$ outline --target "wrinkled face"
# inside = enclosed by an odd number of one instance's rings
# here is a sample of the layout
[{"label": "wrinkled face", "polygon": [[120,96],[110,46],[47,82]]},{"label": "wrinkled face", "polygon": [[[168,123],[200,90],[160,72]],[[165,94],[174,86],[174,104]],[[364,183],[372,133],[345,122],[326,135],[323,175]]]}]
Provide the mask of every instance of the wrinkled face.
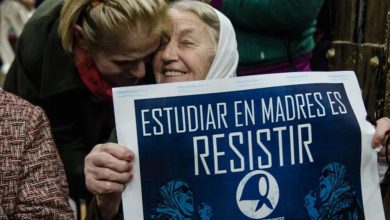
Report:
[{"label": "wrinkled face", "polygon": [[188,216],[192,216],[194,210],[193,207],[193,194],[189,187],[186,183],[180,181],[175,184],[174,195],[176,201],[180,209],[183,213],[184,215]]},{"label": "wrinkled face", "polygon": [[216,49],[216,44],[208,30],[207,25],[194,13],[186,11],[181,12],[174,9],[170,9],[169,14],[172,24],[170,35],[167,39],[162,40],[160,47],[155,56],[153,62],[154,71],[157,83],[163,83],[184,81],[199,80],[205,79],[215,55]]},{"label": "wrinkled face", "polygon": [[320,191],[320,197],[323,202],[329,199],[333,189],[332,188],[334,187],[332,187],[335,180],[335,171],[333,167],[329,165],[324,167],[321,174],[319,179]]},{"label": "wrinkled face", "polygon": [[144,34],[138,34],[130,33],[126,40],[121,41],[122,43],[117,47],[118,49],[99,50],[95,52],[89,52],[103,78],[111,82],[113,87],[120,86],[128,86],[137,84],[145,75],[145,62],[151,58],[150,56],[156,51],[160,42],[160,34],[152,34],[148,35]]}]

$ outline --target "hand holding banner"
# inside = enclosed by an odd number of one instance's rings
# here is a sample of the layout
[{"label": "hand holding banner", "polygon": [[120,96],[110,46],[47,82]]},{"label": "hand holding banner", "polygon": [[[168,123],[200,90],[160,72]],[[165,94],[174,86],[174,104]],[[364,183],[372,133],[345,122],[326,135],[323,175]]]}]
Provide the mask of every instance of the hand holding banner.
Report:
[{"label": "hand holding banner", "polygon": [[308,72],[265,75],[227,79],[131,87],[114,89],[114,99],[116,122],[119,143],[130,148],[136,155],[133,181],[129,183],[123,195],[123,203],[125,219],[326,219],[384,219],[376,167],[376,156],[370,145],[373,129],[365,119],[366,115],[358,84],[353,72]]}]

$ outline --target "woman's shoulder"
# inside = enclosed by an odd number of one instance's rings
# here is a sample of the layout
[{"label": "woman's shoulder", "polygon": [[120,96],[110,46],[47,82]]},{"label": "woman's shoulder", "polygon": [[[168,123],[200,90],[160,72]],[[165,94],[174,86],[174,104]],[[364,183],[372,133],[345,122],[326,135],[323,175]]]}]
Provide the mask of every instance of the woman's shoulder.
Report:
[{"label": "woman's shoulder", "polygon": [[0,117],[4,120],[27,121],[31,120],[43,114],[43,110],[39,107],[34,105],[23,99],[19,97],[18,96],[0,89]]},{"label": "woman's shoulder", "polygon": [[32,17],[30,18],[29,23],[38,23],[50,21],[54,21],[59,19],[60,14],[63,4],[63,0],[45,0],[38,8],[34,13]]}]

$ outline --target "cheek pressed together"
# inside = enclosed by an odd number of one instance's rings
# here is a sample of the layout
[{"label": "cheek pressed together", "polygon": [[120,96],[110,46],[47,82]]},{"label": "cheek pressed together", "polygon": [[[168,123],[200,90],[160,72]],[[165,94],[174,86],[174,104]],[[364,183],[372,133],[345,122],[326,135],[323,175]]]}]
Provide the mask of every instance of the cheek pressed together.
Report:
[{"label": "cheek pressed together", "polygon": [[109,81],[114,86],[129,86],[137,84],[146,74],[145,66],[145,62],[151,59],[152,54],[156,51],[160,43],[160,34],[154,34],[148,35],[146,34],[142,33],[133,35],[126,40],[121,41],[119,46],[122,50],[109,49],[97,51],[96,53],[92,53],[91,55],[102,77]]}]

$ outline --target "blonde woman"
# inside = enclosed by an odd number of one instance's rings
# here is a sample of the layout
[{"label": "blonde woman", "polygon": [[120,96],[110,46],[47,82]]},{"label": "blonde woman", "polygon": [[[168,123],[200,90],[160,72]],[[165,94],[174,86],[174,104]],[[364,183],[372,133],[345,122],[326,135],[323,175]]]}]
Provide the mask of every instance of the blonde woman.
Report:
[{"label": "blonde woman", "polygon": [[[181,1],[173,3],[168,10],[169,18],[169,32],[164,36],[160,46],[153,60],[153,67],[157,83],[164,83],[197,80],[203,80],[234,77],[236,74],[236,70],[238,62],[238,54],[235,33],[232,25],[229,20],[222,14],[207,4],[197,1]],[[87,219],[108,219],[107,216],[111,218],[120,218],[120,210],[121,193],[132,177],[132,161],[135,155],[128,148],[112,143],[105,144],[96,146],[85,159],[85,172],[87,188],[96,194],[96,199],[91,203]],[[156,216],[166,216],[165,213],[156,213]],[[161,219],[175,219],[171,216]]]},{"label": "blonde woman", "polygon": [[149,82],[145,80],[146,72],[146,62],[159,46],[161,33],[166,15],[166,5],[164,0],[68,0],[62,1],[48,0],[43,2],[25,27],[16,49],[16,57],[7,76],[4,88],[43,108],[47,114],[51,124],[55,141],[64,164],[71,195],[73,199],[84,198],[88,200],[91,196],[86,189],[84,182],[84,158],[94,146],[107,140],[114,126],[111,88],[117,86],[128,86]]}]

